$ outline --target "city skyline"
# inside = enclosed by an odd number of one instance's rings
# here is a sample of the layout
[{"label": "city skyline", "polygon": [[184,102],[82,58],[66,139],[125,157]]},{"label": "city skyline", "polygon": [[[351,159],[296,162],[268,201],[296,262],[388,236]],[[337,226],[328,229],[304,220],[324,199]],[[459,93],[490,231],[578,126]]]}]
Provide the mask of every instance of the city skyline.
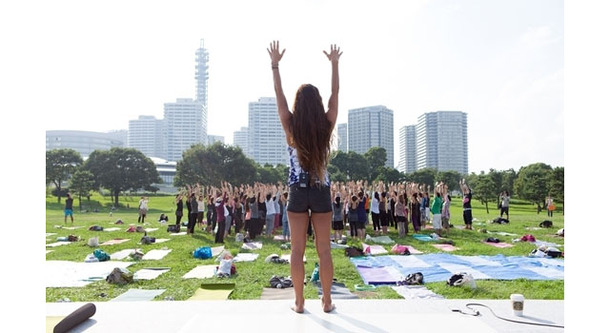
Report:
[{"label": "city skyline", "polygon": [[[263,97],[274,97],[267,47],[272,40],[279,40],[286,53],[280,65],[285,92],[290,104],[298,85],[307,81],[318,86],[326,104],[330,82],[330,67],[322,52],[332,43],[338,44],[344,52],[340,65],[339,123],[346,123],[348,110],[382,104],[394,111],[394,138],[401,127],[416,123],[420,114],[445,110],[460,110],[469,114],[469,171],[477,173],[492,168],[502,170],[540,162],[556,166],[564,166],[563,145],[563,1],[461,1],[415,1],[411,2],[383,1],[367,7],[365,2],[335,2],[313,1],[296,15],[294,6],[283,2],[265,1],[255,3],[239,2],[232,4],[193,3],[189,12],[179,5],[166,6],[146,4],[147,15],[137,15],[142,3],[129,4],[118,14],[110,8],[91,8],[85,5],[77,6],[78,16],[60,12],[61,4],[47,10],[58,13],[41,35],[39,48],[45,50],[45,61],[51,64],[39,82],[51,88],[40,95],[56,112],[43,114],[46,130],[81,130],[102,131],[126,129],[129,121],[143,114],[162,118],[164,104],[180,98],[196,98],[196,83],[193,74],[195,52],[202,38],[209,53],[208,134],[223,136],[230,145],[234,132],[247,125],[248,103]],[[327,23],[323,29],[308,27],[311,17]],[[106,25],[106,17],[113,17],[113,25]],[[45,16],[39,19],[43,25],[50,19]]]}]

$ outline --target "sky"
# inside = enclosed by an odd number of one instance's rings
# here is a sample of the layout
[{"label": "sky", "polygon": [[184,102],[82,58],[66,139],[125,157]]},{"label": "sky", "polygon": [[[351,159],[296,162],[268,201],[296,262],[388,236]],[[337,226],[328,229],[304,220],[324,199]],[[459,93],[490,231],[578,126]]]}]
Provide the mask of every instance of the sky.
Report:
[{"label": "sky", "polygon": [[[317,85],[326,102],[330,92],[330,65],[322,51],[336,43],[344,53],[340,61],[339,123],[347,122],[348,110],[382,104],[394,112],[395,153],[398,149],[398,132],[401,127],[416,124],[418,116],[428,112],[457,110],[468,113],[469,171],[474,172],[514,169],[541,161],[555,167],[564,165],[564,116],[563,93],[564,71],[564,3],[556,0],[377,1],[289,1],[176,1],[170,2],[130,1],[58,1],[37,3],[38,10],[28,12],[37,25],[27,27],[13,37],[21,52],[20,59],[27,66],[8,70],[25,70],[28,74],[17,78],[24,87],[25,98],[33,97],[46,109],[41,115],[45,130],[82,130],[103,132],[128,128],[128,122],[143,114],[163,119],[163,105],[181,98],[195,98],[195,52],[202,38],[209,55],[208,134],[224,136],[226,143],[232,143],[233,132],[248,125],[248,103],[274,95],[269,56],[266,50],[272,40],[279,40],[286,53],[280,64],[284,90],[290,106],[300,83]],[[15,10],[28,11],[27,2]]]}]

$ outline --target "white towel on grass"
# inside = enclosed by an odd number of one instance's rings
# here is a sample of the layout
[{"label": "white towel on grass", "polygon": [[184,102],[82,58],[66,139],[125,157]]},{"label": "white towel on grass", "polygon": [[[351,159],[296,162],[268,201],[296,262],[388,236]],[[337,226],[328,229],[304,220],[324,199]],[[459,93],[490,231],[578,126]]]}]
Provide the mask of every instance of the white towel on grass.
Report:
[{"label": "white towel on grass", "polygon": [[159,260],[163,258],[173,250],[169,249],[166,250],[162,249],[154,249],[156,250],[151,250],[144,255],[142,259],[143,260]]}]

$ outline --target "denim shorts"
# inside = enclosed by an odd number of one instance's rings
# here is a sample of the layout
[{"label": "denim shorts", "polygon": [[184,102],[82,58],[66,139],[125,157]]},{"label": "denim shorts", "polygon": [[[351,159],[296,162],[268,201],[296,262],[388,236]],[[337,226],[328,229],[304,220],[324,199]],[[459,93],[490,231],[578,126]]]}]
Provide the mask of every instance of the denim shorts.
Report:
[{"label": "denim shorts", "polygon": [[325,213],[332,212],[330,193],[330,187],[326,186],[314,187],[316,186],[302,188],[296,184],[290,186],[289,189],[287,211],[298,213],[306,212],[310,209],[312,213]]}]

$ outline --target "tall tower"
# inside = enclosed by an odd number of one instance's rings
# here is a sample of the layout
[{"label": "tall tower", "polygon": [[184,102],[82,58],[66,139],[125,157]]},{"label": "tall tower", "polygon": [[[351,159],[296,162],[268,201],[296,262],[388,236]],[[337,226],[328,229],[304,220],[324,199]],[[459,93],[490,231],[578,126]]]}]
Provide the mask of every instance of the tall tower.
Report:
[{"label": "tall tower", "polygon": [[278,164],[288,165],[288,159],[286,139],[277,112],[277,103],[275,97],[262,97],[256,102],[249,102],[248,143],[248,152],[246,155],[261,165],[268,163],[274,166]]},{"label": "tall tower", "polygon": [[468,149],[467,126],[467,114],[460,111],[438,111],[436,112],[426,113],[418,117],[418,122],[416,126],[417,136],[417,169],[428,168],[433,168],[439,171],[456,171],[462,174],[468,174]]},{"label": "tall tower", "polygon": [[363,154],[373,147],[380,147],[385,149],[387,157],[385,166],[390,167],[394,167],[394,146],[393,111],[381,105],[348,110],[348,150],[353,151],[359,154]]},{"label": "tall tower", "polygon": [[204,136],[207,138],[208,130],[208,82],[209,76],[208,69],[209,55],[207,49],[204,48],[204,40],[200,39],[200,47],[195,51],[196,59],[195,73],[196,85],[196,96],[195,100],[202,105],[203,112],[202,119],[202,124]]}]

